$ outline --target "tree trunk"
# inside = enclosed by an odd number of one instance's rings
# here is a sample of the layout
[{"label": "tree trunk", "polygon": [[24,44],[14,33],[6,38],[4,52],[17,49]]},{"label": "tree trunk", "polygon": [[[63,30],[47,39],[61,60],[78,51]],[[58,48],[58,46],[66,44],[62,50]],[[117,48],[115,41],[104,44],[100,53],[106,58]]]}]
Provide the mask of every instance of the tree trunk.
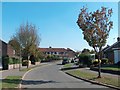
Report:
[{"label": "tree trunk", "polygon": [[100,52],[98,55],[98,78],[101,78],[101,67],[100,56]]},{"label": "tree trunk", "polygon": [[29,66],[29,60],[27,55],[27,69]]}]

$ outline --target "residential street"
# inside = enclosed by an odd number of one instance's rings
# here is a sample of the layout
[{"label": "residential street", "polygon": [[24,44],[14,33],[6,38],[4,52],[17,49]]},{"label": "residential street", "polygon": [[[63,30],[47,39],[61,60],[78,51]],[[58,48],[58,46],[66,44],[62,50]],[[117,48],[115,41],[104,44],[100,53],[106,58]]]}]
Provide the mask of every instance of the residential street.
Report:
[{"label": "residential street", "polygon": [[42,66],[34,69],[26,74],[24,78],[23,79],[21,87],[24,88],[107,88],[107,87],[96,85],[80,80],[70,76],[59,70],[62,65],[59,64],[62,62],[58,62],[56,63],[51,63],[46,66]]}]

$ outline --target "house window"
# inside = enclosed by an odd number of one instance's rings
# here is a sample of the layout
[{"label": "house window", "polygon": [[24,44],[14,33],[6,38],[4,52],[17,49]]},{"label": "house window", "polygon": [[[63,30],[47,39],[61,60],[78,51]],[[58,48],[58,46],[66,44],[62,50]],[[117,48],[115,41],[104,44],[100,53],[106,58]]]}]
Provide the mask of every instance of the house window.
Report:
[{"label": "house window", "polygon": [[52,51],[51,54],[54,54]]},{"label": "house window", "polygon": [[59,52],[56,52],[57,55],[59,55]]},{"label": "house window", "polygon": [[68,53],[64,52],[64,56],[65,55]]},{"label": "house window", "polygon": [[60,52],[60,54],[64,54],[64,52]]}]

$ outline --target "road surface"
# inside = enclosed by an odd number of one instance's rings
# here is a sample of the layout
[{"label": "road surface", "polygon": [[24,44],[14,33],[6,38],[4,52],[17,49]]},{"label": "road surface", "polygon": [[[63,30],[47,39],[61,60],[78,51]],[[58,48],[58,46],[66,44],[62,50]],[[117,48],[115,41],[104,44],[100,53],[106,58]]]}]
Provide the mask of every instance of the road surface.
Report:
[{"label": "road surface", "polygon": [[60,70],[60,67],[63,66],[59,64],[62,62],[59,62],[55,63],[51,63],[46,66],[44,66],[38,67],[29,72],[24,76],[21,86],[23,88],[27,88],[25,89],[30,88],[108,88],[103,86],[102,86],[89,83],[90,82],[86,82],[82,80],[80,80],[66,74]]}]

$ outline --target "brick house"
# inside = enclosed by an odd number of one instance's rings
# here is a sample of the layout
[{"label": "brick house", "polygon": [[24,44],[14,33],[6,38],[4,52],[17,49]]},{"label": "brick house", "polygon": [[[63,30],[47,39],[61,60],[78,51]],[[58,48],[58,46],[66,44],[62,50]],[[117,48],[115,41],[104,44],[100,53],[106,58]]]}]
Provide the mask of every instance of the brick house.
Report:
[{"label": "brick house", "polygon": [[75,52],[69,48],[65,49],[66,48],[54,48],[51,47],[47,48],[39,48],[40,52],[42,52],[45,56],[50,55],[57,55],[62,58],[67,57],[67,58],[71,58],[71,59],[75,57]]},{"label": "brick house", "polygon": [[104,58],[108,58],[109,62],[114,63],[118,63],[116,62],[120,61],[120,37],[118,37],[117,40],[118,41],[113,44],[114,45],[108,46],[107,47],[103,49],[103,56]]},{"label": "brick house", "polygon": [[7,56],[8,54],[9,57],[13,57],[15,55],[15,51],[10,45],[5,42],[1,40],[0,41],[0,52],[1,58],[3,56]]}]

